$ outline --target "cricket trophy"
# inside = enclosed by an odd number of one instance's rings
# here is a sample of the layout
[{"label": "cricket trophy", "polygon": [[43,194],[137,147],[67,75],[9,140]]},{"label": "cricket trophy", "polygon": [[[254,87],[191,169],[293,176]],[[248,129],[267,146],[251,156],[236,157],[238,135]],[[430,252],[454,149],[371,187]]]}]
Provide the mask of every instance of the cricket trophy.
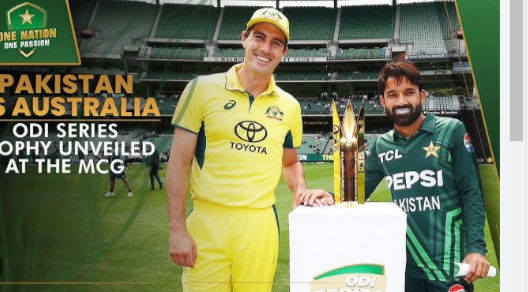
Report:
[{"label": "cricket trophy", "polygon": [[335,103],[332,104],[333,108],[334,158],[334,187],[336,203],[345,207],[354,207],[365,203],[365,147],[364,143],[365,135],[364,98],[362,100],[357,119],[354,114],[351,101],[348,101],[342,122],[340,122]]}]

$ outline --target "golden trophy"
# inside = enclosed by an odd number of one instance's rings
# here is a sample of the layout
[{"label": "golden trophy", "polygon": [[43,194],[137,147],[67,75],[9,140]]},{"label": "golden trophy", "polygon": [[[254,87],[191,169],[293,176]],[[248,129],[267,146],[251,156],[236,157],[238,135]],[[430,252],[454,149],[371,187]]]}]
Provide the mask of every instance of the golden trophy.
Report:
[{"label": "golden trophy", "polygon": [[[338,160],[334,159],[334,165],[335,177],[338,172],[340,179],[334,181],[334,187],[336,195],[336,203],[342,206],[349,207],[353,207],[365,203],[365,190],[364,186],[365,170],[365,157],[364,152],[365,148],[364,144],[365,134],[364,101],[362,101],[357,120],[355,116],[351,103],[349,99],[342,122],[336,121],[340,125],[336,125],[335,114],[334,115],[334,158],[340,157]],[[334,103],[333,107],[334,113],[338,113]],[[339,129],[339,133],[336,133],[337,128]],[[337,156],[335,151],[340,152]],[[340,164],[338,168],[336,164]]]}]

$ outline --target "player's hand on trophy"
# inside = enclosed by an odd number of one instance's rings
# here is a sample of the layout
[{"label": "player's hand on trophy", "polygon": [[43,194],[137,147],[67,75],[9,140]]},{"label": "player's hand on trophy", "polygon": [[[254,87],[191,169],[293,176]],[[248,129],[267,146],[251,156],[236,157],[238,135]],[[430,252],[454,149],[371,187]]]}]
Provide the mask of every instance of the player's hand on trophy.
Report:
[{"label": "player's hand on trophy", "polygon": [[186,267],[194,268],[196,262],[197,256],[197,248],[196,244],[194,240],[187,230],[179,230],[181,231],[171,232],[170,237],[170,241],[169,252],[171,259],[177,264]]},{"label": "player's hand on trophy", "polygon": [[480,278],[486,277],[488,275],[488,271],[490,267],[490,264],[486,256],[482,255],[478,253],[468,253],[462,262],[470,264],[470,267],[465,279],[469,284]]},{"label": "player's hand on trophy", "polygon": [[300,205],[309,206],[314,206],[319,207],[333,205],[334,203],[334,197],[329,193],[323,190],[319,189],[308,189],[299,194],[294,197],[294,208]]}]

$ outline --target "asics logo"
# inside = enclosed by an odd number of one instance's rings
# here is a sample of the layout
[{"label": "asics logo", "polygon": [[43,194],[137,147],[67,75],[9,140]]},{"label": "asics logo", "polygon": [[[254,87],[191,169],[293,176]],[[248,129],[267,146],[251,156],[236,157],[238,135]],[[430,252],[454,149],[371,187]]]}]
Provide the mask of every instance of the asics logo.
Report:
[{"label": "asics logo", "polygon": [[230,100],[224,105],[224,109],[226,110],[230,110],[231,109],[236,105],[236,101],[232,99]]}]

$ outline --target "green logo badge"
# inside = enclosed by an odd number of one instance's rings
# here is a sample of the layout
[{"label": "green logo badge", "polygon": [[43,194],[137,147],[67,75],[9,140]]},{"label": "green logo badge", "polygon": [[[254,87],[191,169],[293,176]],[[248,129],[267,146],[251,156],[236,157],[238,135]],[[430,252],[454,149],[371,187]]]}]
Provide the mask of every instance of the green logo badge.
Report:
[{"label": "green logo badge", "polygon": [[282,20],[282,19],[281,15],[277,12],[270,11],[266,9],[266,10],[263,11],[262,16],[269,16],[273,18],[277,18],[281,20]]},{"label": "green logo badge", "polygon": [[[14,31],[20,31],[20,39],[39,40],[44,40],[50,38],[50,32],[48,28],[46,30],[48,13],[44,9],[34,4],[27,2],[25,2],[14,7],[7,12],[7,22],[9,30]],[[20,47],[18,47],[18,51],[26,58],[30,57],[35,52],[37,48],[32,46],[33,42],[20,42]],[[51,33],[56,35],[56,30]]]},{"label": "green logo badge", "polygon": [[341,291],[361,291],[386,292],[387,276],[385,276],[384,266],[376,264],[358,264],[335,269],[314,277],[314,279],[310,284],[312,292]]},{"label": "green logo badge", "polygon": [[68,5],[67,0],[33,0],[29,2],[22,2],[18,0],[1,0],[0,5],[0,13],[5,13],[5,21],[0,21],[0,65],[80,65],[80,58]]}]

